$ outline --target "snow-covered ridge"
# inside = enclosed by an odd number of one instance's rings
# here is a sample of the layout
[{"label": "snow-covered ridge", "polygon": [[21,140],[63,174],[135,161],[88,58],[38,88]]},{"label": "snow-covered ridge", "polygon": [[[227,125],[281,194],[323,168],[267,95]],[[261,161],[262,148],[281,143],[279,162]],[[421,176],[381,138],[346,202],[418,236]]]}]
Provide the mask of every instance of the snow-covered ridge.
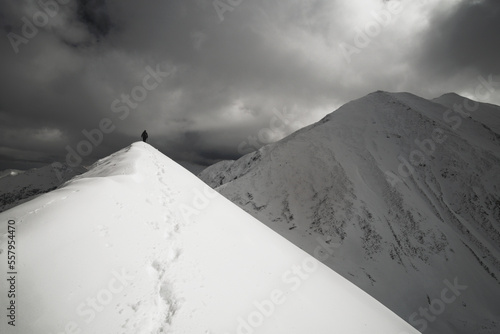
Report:
[{"label": "snow-covered ridge", "polygon": [[[5,257],[9,237],[7,222],[15,222],[16,254],[19,260],[16,265],[16,310],[15,329],[7,324],[5,314],[1,318],[1,333],[272,333],[413,333],[418,332],[374,299],[212,190],[192,174],[147,144],[136,143],[98,162],[88,172],[72,180],[60,188],[0,214],[0,271],[7,272]],[[323,258],[331,256],[332,246],[319,239],[317,243],[317,256]],[[6,310],[9,300],[1,296],[0,309]],[[8,290],[7,281],[3,279],[0,284],[2,295]]]},{"label": "snow-covered ridge", "polygon": [[[300,130],[276,143],[266,146],[233,162],[221,162],[204,170],[199,177],[236,204],[312,255],[318,237],[341,245],[332,256],[322,262],[368,292],[418,329],[427,333],[498,333],[500,326],[499,301],[500,287],[500,107],[475,102],[452,93],[431,101],[406,93],[375,92],[345,105],[315,124]],[[444,282],[455,279],[468,288],[452,303],[427,317],[424,310],[433,305],[440,305]]]}]

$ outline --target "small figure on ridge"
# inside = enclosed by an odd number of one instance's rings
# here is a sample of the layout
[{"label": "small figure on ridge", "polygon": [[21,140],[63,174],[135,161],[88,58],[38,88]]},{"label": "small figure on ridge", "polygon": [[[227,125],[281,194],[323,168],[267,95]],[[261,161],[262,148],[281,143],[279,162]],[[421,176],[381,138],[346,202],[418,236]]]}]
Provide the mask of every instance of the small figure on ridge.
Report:
[{"label": "small figure on ridge", "polygon": [[143,140],[143,142],[147,142],[148,136],[147,132],[146,131],[145,129],[142,134],[141,135],[141,136]]}]

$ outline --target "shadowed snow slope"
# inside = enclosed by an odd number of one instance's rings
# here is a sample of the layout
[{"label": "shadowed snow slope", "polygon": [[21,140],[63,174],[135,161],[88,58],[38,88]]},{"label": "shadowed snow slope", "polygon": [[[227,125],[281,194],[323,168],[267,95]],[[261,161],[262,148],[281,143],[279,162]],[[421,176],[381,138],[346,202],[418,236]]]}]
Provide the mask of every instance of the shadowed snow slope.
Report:
[{"label": "shadowed snow slope", "polygon": [[[1,273],[7,273],[6,258],[8,240],[7,221],[11,218],[15,223],[17,266],[15,331],[7,324],[5,314],[1,318],[1,333],[131,333],[188,333],[192,334],[225,333],[316,333],[417,333],[409,325],[367,294],[286,240],[208,187],[196,177],[147,144],[135,143],[129,147],[99,161],[86,173],[73,179],[63,187],[0,214],[0,231]],[[7,307],[6,280],[2,278],[0,306],[4,313]],[[317,249],[324,254],[329,250]]]},{"label": "shadowed snow slope", "polygon": [[[345,105],[319,122],[298,131],[278,142],[264,147],[235,161],[225,161],[209,167],[199,177],[238,205],[312,255],[319,236],[328,242],[341,244],[324,263],[369,293],[422,332],[440,334],[471,333],[500,334],[500,107],[476,103],[454,94],[447,94],[433,102],[407,93],[376,92]],[[462,288],[454,298],[445,298],[447,283],[455,280]],[[457,112],[449,109],[456,105]]]}]

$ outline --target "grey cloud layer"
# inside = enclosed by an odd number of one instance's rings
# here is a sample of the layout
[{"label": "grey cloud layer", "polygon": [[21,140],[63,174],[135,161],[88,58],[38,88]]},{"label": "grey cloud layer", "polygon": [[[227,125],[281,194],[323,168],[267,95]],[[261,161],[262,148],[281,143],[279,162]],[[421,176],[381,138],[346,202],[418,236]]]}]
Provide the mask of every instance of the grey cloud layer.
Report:
[{"label": "grey cloud layer", "polygon": [[[65,0],[54,17],[27,43],[18,44],[19,52],[15,53],[8,38],[0,40],[2,98],[0,102],[0,168],[30,166],[64,160],[67,145],[74,148],[83,139],[82,130],[97,128],[102,118],[110,118],[116,129],[105,136],[103,144],[93,150],[87,161],[102,157],[138,139],[143,129],[148,130],[152,144],[175,159],[206,165],[219,159],[238,158],[240,144],[269,125],[275,110],[288,110],[292,122],[286,124],[274,135],[278,138],[318,119],[347,101],[378,89],[397,91],[406,90],[430,98],[449,91],[460,92],[472,87],[478,75],[498,74],[498,35],[487,35],[500,22],[497,3],[493,1],[441,5],[430,0],[419,6],[410,1],[402,1],[404,9],[348,64],[338,49],[339,43],[354,43],[357,26],[363,28],[373,11],[386,10],[387,2],[373,3],[368,8],[360,1],[314,1],[244,0],[231,11],[224,12],[222,23],[212,1],[83,1]],[[22,35],[23,17],[30,19],[41,9],[35,1],[11,1],[0,3],[0,16],[5,37],[10,32]],[[122,120],[112,107],[114,101],[123,99],[123,94],[137,97],[149,68],[155,68],[159,64],[172,73],[140,101],[134,100],[128,116]],[[423,17],[428,19],[430,26],[420,24]],[[491,102],[498,102],[498,96],[491,96]]]}]

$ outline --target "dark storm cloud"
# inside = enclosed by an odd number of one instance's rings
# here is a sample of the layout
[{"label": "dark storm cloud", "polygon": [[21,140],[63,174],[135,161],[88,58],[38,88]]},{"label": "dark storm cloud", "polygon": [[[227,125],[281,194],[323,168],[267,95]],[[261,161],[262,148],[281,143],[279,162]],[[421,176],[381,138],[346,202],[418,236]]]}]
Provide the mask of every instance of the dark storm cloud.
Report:
[{"label": "dark storm cloud", "polygon": [[[87,133],[99,128],[103,119],[109,119],[112,128],[81,162],[86,164],[137,141],[144,128],[148,130],[152,144],[175,160],[207,165],[219,159],[236,158],[244,151],[279,139],[297,129],[318,120],[344,103],[379,89],[396,91],[405,90],[430,98],[452,90],[459,92],[480,72],[494,71],[497,52],[487,43],[489,36],[480,41],[469,36],[464,44],[478,43],[484,52],[479,56],[460,44],[460,35],[471,29],[478,34],[497,24],[490,19],[498,6],[486,1],[478,7],[460,5],[454,0],[435,1],[293,0],[244,0],[220,13],[211,0],[151,0],[142,2],[127,0],[59,0],[50,14],[38,0],[20,1],[9,0],[0,2],[1,27],[6,38],[0,39],[1,70],[0,129],[0,170],[26,161],[26,167],[65,160],[69,148],[76,151]],[[387,17],[378,32],[347,62],[339,47],[340,42],[355,45],[359,32],[378,22],[373,17]],[[387,16],[388,5],[401,4],[401,13]],[[475,69],[461,80],[455,79],[465,65]],[[435,70],[444,66],[439,80],[435,80]],[[479,18],[486,10],[489,16],[480,25]],[[431,66],[434,56],[442,65]],[[162,78],[152,72],[168,73]],[[452,56],[460,50],[461,57]]]},{"label": "dark storm cloud", "polygon": [[430,70],[445,76],[462,71],[468,68],[474,69],[485,75],[492,74],[500,74],[500,2],[496,0],[485,0],[483,1],[468,1],[464,2],[451,12],[445,12],[438,15],[431,21],[433,33],[429,34],[428,39],[424,45],[425,52],[422,60]]},{"label": "dark storm cloud", "polygon": [[[313,71],[298,54],[274,44],[276,36],[262,28],[278,20],[288,26],[292,19],[305,20],[295,12],[269,12],[280,9],[277,4],[253,7],[243,3],[239,9],[228,13],[224,22],[220,22],[211,2],[152,1],[139,4],[129,1],[103,3],[94,1],[86,2],[77,1],[60,8],[59,13],[50,24],[39,28],[39,33],[26,44],[18,44],[19,54],[5,54],[10,64],[4,83],[9,83],[12,94],[0,104],[6,120],[1,142],[22,151],[28,148],[35,139],[29,134],[42,131],[53,133],[54,137],[32,144],[51,158],[57,149],[64,154],[66,145],[74,149],[83,138],[82,131],[95,129],[103,117],[113,119],[116,130],[104,141],[112,151],[134,140],[139,129],[147,128],[162,149],[173,157],[209,163],[218,158],[238,156],[238,144],[267,124],[272,110],[285,104],[308,105],[305,101],[313,96],[325,93],[322,81],[329,82]],[[160,62],[167,62],[177,73],[164,82],[133,110],[123,122],[111,111],[112,102],[133,90],[144,78],[148,66],[153,68]],[[36,9],[14,7],[17,13],[9,18],[17,24],[17,32],[22,29],[20,17],[30,17]],[[103,153],[103,144],[92,152],[91,158],[96,158]],[[23,137],[15,136],[7,129],[22,129]],[[306,9],[313,15],[322,8],[311,8]],[[255,16],[245,19],[250,12]],[[99,37],[98,44],[92,37]]]},{"label": "dark storm cloud", "polygon": [[86,24],[88,28],[91,33],[97,36],[104,36],[110,31],[112,23],[111,23],[106,4],[106,0],[78,0],[78,6],[77,13],[79,18]]}]

